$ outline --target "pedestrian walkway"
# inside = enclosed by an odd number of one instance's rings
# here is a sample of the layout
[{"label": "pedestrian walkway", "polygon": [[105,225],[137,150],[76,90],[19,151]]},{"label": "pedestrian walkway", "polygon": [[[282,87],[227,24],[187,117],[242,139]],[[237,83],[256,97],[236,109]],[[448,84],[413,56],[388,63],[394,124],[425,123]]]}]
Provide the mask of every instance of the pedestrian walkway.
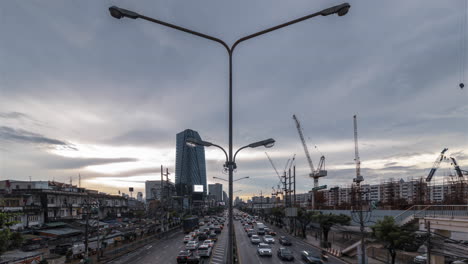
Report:
[{"label": "pedestrian walkway", "polygon": [[210,264],[222,264],[226,263],[225,258],[226,260],[227,246],[227,236],[228,229],[227,231],[225,227],[225,229],[219,237],[217,242],[215,244],[214,251],[213,251],[211,259]]}]

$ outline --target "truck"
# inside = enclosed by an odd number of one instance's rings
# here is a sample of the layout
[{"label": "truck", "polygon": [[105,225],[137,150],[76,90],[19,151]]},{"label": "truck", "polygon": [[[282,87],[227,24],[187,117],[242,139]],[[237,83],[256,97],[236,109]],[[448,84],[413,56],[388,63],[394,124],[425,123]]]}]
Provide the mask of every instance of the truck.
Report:
[{"label": "truck", "polygon": [[196,229],[198,226],[199,222],[198,217],[192,216],[193,217],[189,217],[182,220],[182,225],[184,233],[189,233]]}]

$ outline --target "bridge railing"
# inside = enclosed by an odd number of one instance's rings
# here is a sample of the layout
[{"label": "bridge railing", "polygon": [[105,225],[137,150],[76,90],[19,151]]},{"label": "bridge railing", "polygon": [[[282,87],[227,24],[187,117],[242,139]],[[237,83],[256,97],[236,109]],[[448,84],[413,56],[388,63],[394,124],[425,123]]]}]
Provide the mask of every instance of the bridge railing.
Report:
[{"label": "bridge railing", "polygon": [[468,205],[414,205],[402,213],[398,215],[394,218],[396,223],[400,225],[403,225],[416,218],[430,217],[451,218],[468,218]]}]

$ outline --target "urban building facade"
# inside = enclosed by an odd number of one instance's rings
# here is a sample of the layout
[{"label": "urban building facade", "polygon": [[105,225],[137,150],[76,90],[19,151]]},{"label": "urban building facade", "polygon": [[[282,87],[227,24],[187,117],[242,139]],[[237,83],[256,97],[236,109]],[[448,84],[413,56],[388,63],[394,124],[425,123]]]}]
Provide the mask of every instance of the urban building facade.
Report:
[{"label": "urban building facade", "polygon": [[219,183],[214,183],[216,184],[209,184],[208,187],[208,195],[212,195],[213,196],[215,201],[218,202],[224,201],[223,200],[223,185]]},{"label": "urban building facade", "polygon": [[153,200],[161,200],[161,197],[164,197],[175,196],[175,184],[169,181],[163,181],[157,180],[155,181],[146,181],[145,184],[145,199],[146,201]]},{"label": "urban building facade", "polygon": [[206,168],[204,147],[200,146],[192,147],[187,146],[186,141],[187,138],[194,138],[201,141],[200,135],[195,130],[187,129],[177,134],[176,139],[176,170],[175,181],[177,196],[192,195],[194,185],[203,185],[203,192],[205,196],[207,192],[206,187]]}]

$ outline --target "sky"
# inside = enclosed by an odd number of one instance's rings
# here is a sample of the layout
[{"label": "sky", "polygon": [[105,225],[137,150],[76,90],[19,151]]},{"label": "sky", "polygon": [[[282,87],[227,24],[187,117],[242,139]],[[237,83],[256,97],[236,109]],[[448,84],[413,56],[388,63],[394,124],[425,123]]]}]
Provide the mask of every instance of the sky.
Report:
[{"label": "sky", "polygon": [[[78,174],[84,187],[110,193],[127,192],[129,186],[144,193],[144,181],[160,179],[160,165],[168,168],[174,180],[176,134],[188,128],[198,131],[203,139],[228,148],[228,57],[223,47],[217,43],[142,20],[116,19],[109,15],[108,7],[114,5],[219,38],[230,45],[243,36],[319,11],[342,2],[333,0],[262,0],[136,1],[124,0],[102,1],[31,1],[0,1],[0,4],[0,147],[0,180],[53,180],[78,184]],[[430,0],[410,1],[401,0],[387,1],[350,1],[351,9],[346,16],[319,16],[241,43],[233,54],[233,124],[234,150],[258,140],[273,138],[277,141],[273,148],[244,149],[238,156],[234,178],[249,177],[234,184],[235,195],[243,197],[270,192],[280,182],[265,154],[267,150],[280,173],[295,153],[297,192],[306,192],[313,187],[310,171],[292,116],[297,114],[315,166],[324,154],[328,175],[319,182],[331,186],[349,186],[355,176],[353,115],[357,115],[360,158],[364,183],[374,184],[393,179],[425,178],[442,148],[448,148],[447,156],[455,157],[462,168],[468,169],[468,90],[457,86],[467,73],[460,65],[464,59],[461,29],[465,0],[443,1]],[[212,177],[227,177],[223,172],[224,154],[217,148],[206,148],[207,183],[226,183]],[[444,162],[435,177],[434,182],[447,180],[452,172],[450,164]]]}]

